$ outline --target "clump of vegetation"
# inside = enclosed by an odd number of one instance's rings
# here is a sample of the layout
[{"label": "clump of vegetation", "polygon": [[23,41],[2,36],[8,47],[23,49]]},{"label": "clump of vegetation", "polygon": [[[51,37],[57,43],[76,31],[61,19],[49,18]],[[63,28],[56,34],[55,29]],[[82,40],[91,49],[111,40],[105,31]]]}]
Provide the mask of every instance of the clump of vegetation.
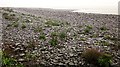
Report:
[{"label": "clump of vegetation", "polygon": [[48,20],[45,24],[49,26],[60,26],[60,21],[52,20]]},{"label": "clump of vegetation", "polygon": [[111,45],[110,44],[110,43],[106,41],[102,40],[98,41],[94,44],[98,45],[107,46]]},{"label": "clump of vegetation", "polygon": [[32,39],[32,41],[31,39],[29,43],[28,41],[28,45],[27,48],[30,49],[34,49],[39,43],[36,41]]},{"label": "clump of vegetation", "polygon": [[99,28],[101,29],[99,30],[105,31],[108,29],[104,26],[103,26]]},{"label": "clump of vegetation", "polygon": [[52,38],[49,42],[52,46],[56,46],[58,43],[58,42],[57,38]]},{"label": "clump of vegetation", "polygon": [[30,19],[23,19],[25,20],[23,22],[27,23],[31,23],[33,21]]},{"label": "clump of vegetation", "polygon": [[92,26],[91,25],[87,25],[85,28],[84,32],[83,33],[85,34],[90,32],[92,28]]},{"label": "clump of vegetation", "polygon": [[26,25],[24,24],[23,23],[21,28],[23,29],[26,28]]},{"label": "clump of vegetation", "polygon": [[113,40],[117,41],[117,38],[111,35],[104,35],[104,39]]},{"label": "clump of vegetation", "polygon": [[87,39],[83,37],[79,39],[82,41],[86,41]]},{"label": "clump of vegetation", "polygon": [[25,56],[27,60],[35,60],[37,58],[36,55],[36,54],[28,52],[27,52]]},{"label": "clump of vegetation", "polygon": [[88,63],[98,64],[97,63],[97,61],[100,56],[101,56],[101,52],[97,51],[99,50],[93,49],[87,49],[83,54],[83,56]]},{"label": "clump of vegetation", "polygon": [[57,37],[58,35],[58,33],[56,32],[52,32],[51,35],[51,37]]},{"label": "clump of vegetation", "polygon": [[10,12],[14,12],[13,9],[7,8],[1,8],[4,10]]},{"label": "clump of vegetation", "polygon": [[100,41],[100,44],[104,46],[109,46],[111,44],[109,42],[105,41]]},{"label": "clump of vegetation", "polygon": [[65,32],[60,32],[59,35],[60,39],[65,39],[66,35],[67,36]]},{"label": "clump of vegetation", "polygon": [[58,39],[57,41],[58,36],[57,38],[58,34],[57,32],[53,32],[51,33],[51,37],[52,39],[48,42],[53,46],[54,46],[58,44]]},{"label": "clump of vegetation", "polygon": [[38,27],[34,29],[34,32],[41,32],[43,30],[42,27]]},{"label": "clump of vegetation", "polygon": [[2,16],[3,18],[9,21],[18,21],[18,17],[17,19],[15,14],[3,13]]},{"label": "clump of vegetation", "polygon": [[85,26],[89,29],[90,29],[94,28],[90,25]]},{"label": "clump of vegetation", "polygon": [[11,27],[12,25],[13,24],[8,24],[7,27]]},{"label": "clump of vegetation", "polygon": [[45,34],[41,34],[39,37],[39,39],[45,40],[46,39]]},{"label": "clump of vegetation", "polygon": [[99,34],[94,34],[90,37],[94,38],[99,37]]},{"label": "clump of vegetation", "polygon": [[2,54],[2,67],[23,67],[25,66],[21,63],[17,62],[17,60],[13,58],[8,57],[8,56],[3,53]]},{"label": "clump of vegetation", "polygon": [[12,25],[15,27],[18,27],[19,25],[20,24],[16,22]]},{"label": "clump of vegetation", "polygon": [[111,36],[109,35],[104,35],[104,39],[111,39]]},{"label": "clump of vegetation", "polygon": [[112,55],[107,54],[103,54],[103,55],[99,57],[98,62],[100,66],[101,67],[110,67],[112,57],[110,56]]},{"label": "clump of vegetation", "polygon": [[90,31],[90,29],[86,28],[85,27],[84,34],[87,33],[91,32]]},{"label": "clump of vegetation", "polygon": [[98,50],[91,48],[93,49],[88,49],[83,53],[83,57],[84,57],[86,62],[93,64],[100,67],[109,67],[110,66],[112,57],[109,55],[98,51]]}]

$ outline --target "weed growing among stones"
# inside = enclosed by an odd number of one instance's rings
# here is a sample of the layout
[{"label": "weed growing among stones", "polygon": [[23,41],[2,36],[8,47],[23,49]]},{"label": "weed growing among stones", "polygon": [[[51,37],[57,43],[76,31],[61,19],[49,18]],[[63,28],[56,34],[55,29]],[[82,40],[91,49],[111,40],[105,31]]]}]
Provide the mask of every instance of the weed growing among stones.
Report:
[{"label": "weed growing among stones", "polygon": [[86,28],[90,29],[94,28],[90,25],[87,25]]},{"label": "weed growing among stones", "polygon": [[21,28],[23,29],[26,28],[26,25],[24,24],[23,23]]},{"label": "weed growing among stones", "polygon": [[23,67],[25,66],[21,63],[17,62],[17,60],[13,58],[8,57],[8,56],[3,53],[2,54],[2,67]]},{"label": "weed growing among stones", "polygon": [[1,8],[4,10],[10,12],[14,12],[13,9],[7,8]]},{"label": "weed growing among stones", "polygon": [[55,20],[48,20],[45,24],[49,26],[60,26],[60,22]]},{"label": "weed growing among stones", "polygon": [[80,38],[81,41],[86,41],[88,39],[81,37],[83,38]]},{"label": "weed growing among stones", "polygon": [[87,28],[84,30],[84,34],[91,32],[89,31],[91,30]]},{"label": "weed growing among stones", "polygon": [[3,18],[9,21],[18,21],[19,20],[16,16],[15,14],[3,13],[2,16]]},{"label": "weed growing among stones", "polygon": [[103,26],[101,27],[100,28],[101,31],[106,31],[108,29],[104,26]]},{"label": "weed growing among stones", "polygon": [[86,34],[90,32],[92,28],[92,26],[88,25],[85,27],[85,29],[83,33]]},{"label": "weed growing among stones", "polygon": [[67,36],[65,32],[60,32],[59,35],[60,39],[63,39]]},{"label": "weed growing among stones", "polygon": [[42,32],[43,31],[42,27],[38,27],[34,29],[34,32]]},{"label": "weed growing among stones", "polygon": [[51,35],[51,37],[57,37],[58,35],[58,33],[56,32],[52,32]]},{"label": "weed growing among stones", "polygon": [[58,42],[57,38],[52,38],[49,42],[52,46],[56,46],[58,43]]},{"label": "weed growing among stones", "polygon": [[88,49],[83,53],[83,57],[85,58],[85,62],[86,61],[89,63],[97,64],[97,59],[101,56],[101,52],[97,51],[99,50],[93,49]]},{"label": "weed growing among stones", "polygon": [[33,21],[30,19],[23,19],[25,20],[23,22],[27,23],[31,23]]},{"label": "weed growing among stones", "polygon": [[111,44],[109,42],[105,41],[100,41],[100,44],[104,46],[109,46]]},{"label": "weed growing among stones", "polygon": [[12,25],[13,24],[8,24],[7,27],[11,27]]},{"label": "weed growing among stones", "polygon": [[111,59],[112,59],[111,55],[107,54],[103,54],[103,55],[99,57],[98,62],[100,66],[101,67],[110,67],[111,61],[112,63]]},{"label": "weed growing among stones", "polygon": [[110,67],[111,63],[111,61],[112,57],[108,54],[103,53],[98,51],[98,50],[91,48],[93,49],[88,49],[84,52],[83,53],[83,57],[84,57],[86,62],[93,64],[99,67]]},{"label": "weed growing among stones", "polygon": [[41,34],[39,37],[39,39],[44,40],[46,39],[45,34]]},{"label": "weed growing among stones", "polygon": [[98,41],[95,43],[94,44],[102,46],[109,46],[111,44],[108,42],[103,40],[99,40],[101,41]]},{"label": "weed growing among stones", "polygon": [[14,28],[15,27],[18,27],[20,25],[18,24],[20,23],[17,22],[13,23]]}]

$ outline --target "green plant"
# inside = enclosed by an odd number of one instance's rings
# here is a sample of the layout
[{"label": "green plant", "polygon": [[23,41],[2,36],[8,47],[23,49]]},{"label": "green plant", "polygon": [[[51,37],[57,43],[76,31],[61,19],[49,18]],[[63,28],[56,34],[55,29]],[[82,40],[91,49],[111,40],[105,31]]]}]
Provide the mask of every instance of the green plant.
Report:
[{"label": "green plant", "polygon": [[104,31],[108,29],[104,26],[103,26],[99,28],[101,29],[100,30]]},{"label": "green plant", "polygon": [[58,42],[57,38],[53,38],[48,42],[53,46],[54,46],[58,44]]},{"label": "green plant", "polygon": [[42,31],[42,27],[38,27],[34,29],[34,32],[41,32]]},{"label": "green plant", "polygon": [[60,22],[55,20],[49,20],[44,24],[48,25],[53,26],[60,26]]},{"label": "green plant", "polygon": [[12,24],[8,24],[7,27],[13,26],[12,25]]},{"label": "green plant", "polygon": [[85,34],[90,32],[90,29],[89,28],[85,28],[84,33]]},{"label": "green plant", "polygon": [[13,9],[7,8],[2,8],[3,10],[11,12],[14,12]]},{"label": "green plant", "polygon": [[99,67],[110,67],[112,57],[111,56],[111,55],[101,52],[98,51],[98,50],[91,48],[92,49],[88,49],[84,52],[83,52],[82,56],[84,57],[86,62],[93,64]]},{"label": "green plant", "polygon": [[23,29],[26,28],[26,25],[24,24],[23,23],[21,28]]},{"label": "green plant", "polygon": [[111,35],[104,35],[104,39],[113,40],[117,41],[117,38]]},{"label": "green plant", "polygon": [[61,39],[63,39],[67,36],[65,32],[63,32],[59,33],[60,40]]},{"label": "green plant", "polygon": [[46,36],[45,38],[45,34],[41,34],[39,37],[39,39],[41,39],[45,40]]},{"label": "green plant", "polygon": [[109,42],[105,41],[100,41],[100,44],[104,46],[109,46],[111,44]]},{"label": "green plant", "polygon": [[94,33],[96,34],[91,34],[90,36],[91,38],[95,38],[99,37],[99,34],[98,34]]},{"label": "green plant", "polygon": [[102,40],[98,41],[97,41],[93,44],[105,46],[109,46],[111,44],[109,42]]},{"label": "green plant", "polygon": [[86,38],[82,38],[84,37],[80,38],[81,41],[86,41]]},{"label": "green plant", "polygon": [[16,59],[12,58],[9,57],[2,53],[2,66],[5,67],[23,67],[25,66],[21,63],[18,63]]},{"label": "green plant", "polygon": [[37,59],[36,54],[28,52],[28,54],[27,52],[25,56],[27,60],[34,60],[36,57]]},{"label": "green plant", "polygon": [[112,56],[108,54],[104,54],[98,58],[98,62],[100,66],[101,67],[110,67],[112,57],[110,57]]},{"label": "green plant", "polygon": [[52,32],[51,35],[51,37],[55,37],[59,35],[58,34],[57,32]]},{"label": "green plant", "polygon": [[111,39],[111,36],[109,35],[104,35],[104,39]]},{"label": "green plant", "polygon": [[91,25],[88,25],[85,27],[84,34],[86,33],[89,33],[91,31],[92,27]]},{"label": "green plant", "polygon": [[30,19],[23,19],[25,20],[23,22],[27,23],[31,23],[33,21]]},{"label": "green plant", "polygon": [[20,24],[16,22],[14,23],[13,24],[14,27],[18,27],[19,25]]},{"label": "green plant", "polygon": [[90,29],[94,28],[90,25],[87,25],[86,28]]},{"label": "green plant", "polygon": [[18,19],[15,14],[3,13],[2,15],[2,19],[3,18],[9,21],[18,21]]}]

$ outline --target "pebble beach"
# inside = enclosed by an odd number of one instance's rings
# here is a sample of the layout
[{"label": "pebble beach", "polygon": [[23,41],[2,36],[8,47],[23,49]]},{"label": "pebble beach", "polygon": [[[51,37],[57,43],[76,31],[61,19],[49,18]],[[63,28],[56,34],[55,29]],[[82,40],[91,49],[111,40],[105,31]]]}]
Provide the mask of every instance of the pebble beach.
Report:
[{"label": "pebble beach", "polygon": [[[99,51],[104,53],[109,54],[112,56],[111,65],[113,67],[120,67],[120,46],[118,43],[118,15],[106,14],[97,14],[89,13],[71,12],[74,10],[59,10],[55,9],[39,8],[0,8],[0,17],[1,17],[0,21],[2,28],[2,36],[1,47],[4,54],[8,56],[8,57],[16,59],[17,62],[22,64],[26,67],[51,67],[49,66],[56,67],[68,67],[72,66],[79,67],[98,67],[93,64],[87,63],[82,56],[82,55],[87,49],[91,49],[93,48]],[[3,65],[3,67],[7,67],[5,66]]]}]

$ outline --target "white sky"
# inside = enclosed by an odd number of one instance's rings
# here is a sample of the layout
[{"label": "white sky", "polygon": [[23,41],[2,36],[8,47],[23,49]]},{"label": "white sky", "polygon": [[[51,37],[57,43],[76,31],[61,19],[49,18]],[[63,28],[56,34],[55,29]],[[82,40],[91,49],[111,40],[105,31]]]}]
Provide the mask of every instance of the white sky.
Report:
[{"label": "white sky", "polygon": [[118,3],[120,0],[0,0],[0,7],[35,7],[44,8],[48,8],[63,9],[75,9],[88,8],[92,9],[96,8],[107,9],[116,10],[117,12],[118,7]]}]

